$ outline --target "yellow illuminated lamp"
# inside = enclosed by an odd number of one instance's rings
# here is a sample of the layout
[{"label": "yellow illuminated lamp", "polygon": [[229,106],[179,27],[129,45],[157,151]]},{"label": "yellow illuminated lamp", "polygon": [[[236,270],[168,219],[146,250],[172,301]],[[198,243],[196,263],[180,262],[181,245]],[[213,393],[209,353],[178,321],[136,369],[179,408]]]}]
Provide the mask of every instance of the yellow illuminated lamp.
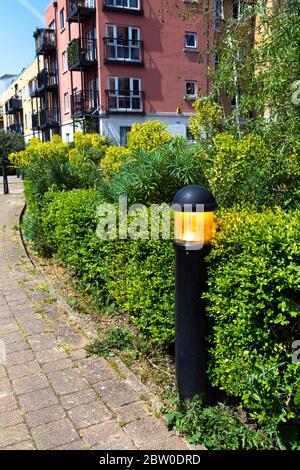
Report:
[{"label": "yellow illuminated lamp", "polygon": [[216,202],[211,192],[202,186],[194,185],[189,185],[179,191],[176,195],[173,202],[173,209],[175,213],[175,243],[178,247],[182,246],[185,250],[197,250],[203,247],[211,244],[212,239],[215,227],[214,217],[214,213],[216,206]]}]

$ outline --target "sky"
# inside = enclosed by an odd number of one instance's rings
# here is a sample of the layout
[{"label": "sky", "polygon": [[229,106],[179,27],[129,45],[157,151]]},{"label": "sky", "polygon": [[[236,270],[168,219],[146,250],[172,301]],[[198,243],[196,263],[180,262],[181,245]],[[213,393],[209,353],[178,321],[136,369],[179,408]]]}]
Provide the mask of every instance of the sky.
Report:
[{"label": "sky", "polygon": [[25,68],[34,60],[35,52],[33,33],[36,27],[44,27],[44,12],[47,6],[51,3],[50,0],[7,0],[9,1],[0,0],[0,76],[9,73],[19,73]]}]

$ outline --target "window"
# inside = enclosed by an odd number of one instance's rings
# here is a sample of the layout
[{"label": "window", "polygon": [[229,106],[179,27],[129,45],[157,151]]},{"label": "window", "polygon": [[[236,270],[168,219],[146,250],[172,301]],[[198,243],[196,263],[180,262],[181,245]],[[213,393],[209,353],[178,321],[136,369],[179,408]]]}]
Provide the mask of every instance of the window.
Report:
[{"label": "window", "polygon": [[55,20],[54,22],[53,20],[49,26],[49,29],[53,30],[54,32],[56,28]]},{"label": "window", "polygon": [[70,109],[70,104],[69,95],[70,94],[66,93],[64,95],[64,104],[65,114],[69,113]]},{"label": "window", "polygon": [[127,136],[130,131],[131,131],[131,127],[120,127],[120,145],[123,146],[127,146]]},{"label": "window", "polygon": [[123,8],[139,10],[140,8],[140,0],[105,0],[105,6],[119,8]]},{"label": "window", "polygon": [[28,126],[28,116],[29,115],[25,114],[25,127],[27,130]]},{"label": "window", "polygon": [[64,30],[65,26],[65,12],[63,8],[60,12],[60,29],[61,31]]},{"label": "window", "polygon": [[108,106],[110,110],[114,110],[119,111],[123,110],[127,112],[131,111],[136,112],[141,112],[143,109],[143,105],[141,89],[141,79],[137,78],[109,77],[108,80]]},{"label": "window", "polygon": [[186,32],[185,35],[185,47],[188,48],[193,49],[197,48],[197,33],[191,32]]},{"label": "window", "polygon": [[186,81],[185,84],[185,97],[188,98],[196,98],[197,96],[197,82],[195,81]]},{"label": "window", "polygon": [[233,18],[241,21],[245,21],[245,5],[243,0],[233,0],[232,8],[233,8],[232,12],[233,16]]},{"label": "window", "polygon": [[221,26],[221,0],[215,0],[214,3],[214,26],[216,31],[219,31]]},{"label": "window", "polygon": [[99,108],[98,91],[98,79],[94,80],[92,80],[88,82],[87,89],[87,94],[86,101],[87,111],[91,113],[98,109]]},{"label": "window", "polygon": [[69,143],[70,143],[70,134],[68,133],[66,133],[66,142]]},{"label": "window", "polygon": [[217,69],[220,63],[220,54],[221,53],[217,52],[214,57],[214,63],[215,69]]},{"label": "window", "polygon": [[106,59],[111,60],[121,61],[140,62],[142,59],[140,37],[140,29],[135,27],[111,25],[107,25],[106,30]]},{"label": "window", "polygon": [[67,51],[64,51],[62,54],[63,71],[64,72],[66,72],[68,69],[68,62]]}]

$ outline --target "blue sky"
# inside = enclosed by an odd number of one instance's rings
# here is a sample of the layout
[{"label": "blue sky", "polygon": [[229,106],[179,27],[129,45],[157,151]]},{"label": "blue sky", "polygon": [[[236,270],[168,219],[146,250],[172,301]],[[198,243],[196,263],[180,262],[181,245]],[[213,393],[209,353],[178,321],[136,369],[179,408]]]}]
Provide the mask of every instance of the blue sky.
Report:
[{"label": "blue sky", "polygon": [[[45,8],[50,4],[50,0],[10,0],[6,1],[0,0],[0,77],[6,73],[18,73],[29,65],[33,61],[35,52],[34,45],[33,32],[37,26],[44,27],[43,20]],[[34,9],[35,13],[29,10]]]}]

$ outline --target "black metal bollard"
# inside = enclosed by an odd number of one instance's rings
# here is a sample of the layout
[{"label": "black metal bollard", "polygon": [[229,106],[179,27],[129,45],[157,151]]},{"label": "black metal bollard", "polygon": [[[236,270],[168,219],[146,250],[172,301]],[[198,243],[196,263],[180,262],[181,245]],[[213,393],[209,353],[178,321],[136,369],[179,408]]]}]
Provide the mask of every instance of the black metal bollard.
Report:
[{"label": "black metal bollard", "polygon": [[206,264],[204,259],[208,252],[208,248],[197,251],[186,251],[180,247],[175,245],[176,253],[176,379],[179,396],[184,400],[189,400],[197,395],[201,396],[204,401],[208,399],[207,367],[207,349],[205,341],[207,333],[207,327],[205,313],[205,307],[202,295],[206,288],[207,274]]},{"label": "black metal bollard", "polygon": [[216,202],[212,193],[204,187],[196,185],[190,185],[181,189],[175,196],[172,206],[175,214],[175,234],[176,266],[176,342],[175,346],[176,364],[176,376],[178,392],[181,399],[190,400],[199,395],[204,402],[208,400],[207,355],[206,337],[208,332],[205,305],[202,297],[207,285],[207,270],[205,258],[210,251],[214,228],[214,212],[216,208]]},{"label": "black metal bollard", "polygon": [[9,194],[9,190],[8,179],[6,168],[6,160],[4,156],[2,159],[3,178],[3,186],[4,194],[7,195]]}]

